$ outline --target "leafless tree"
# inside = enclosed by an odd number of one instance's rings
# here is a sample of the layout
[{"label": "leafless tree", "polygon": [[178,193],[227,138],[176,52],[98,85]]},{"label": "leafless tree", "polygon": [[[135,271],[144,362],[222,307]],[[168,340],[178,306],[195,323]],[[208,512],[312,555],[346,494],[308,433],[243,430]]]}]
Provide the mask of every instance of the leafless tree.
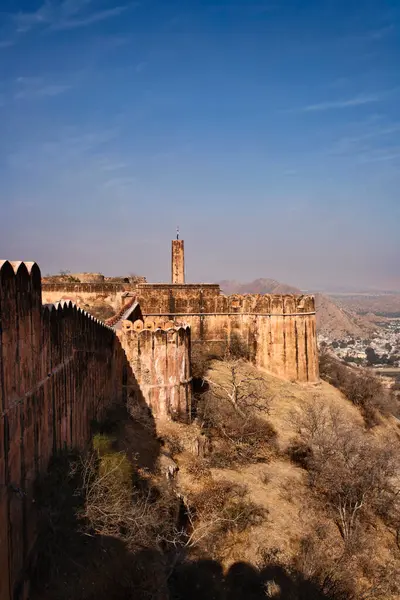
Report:
[{"label": "leafless tree", "polygon": [[305,465],[308,470],[311,487],[326,500],[346,545],[354,542],[354,534],[359,523],[360,516],[371,510],[378,510],[383,498],[394,500],[398,491],[396,482],[400,472],[398,454],[389,441],[379,442],[360,428],[353,425],[335,408],[318,403],[306,405],[297,417],[298,435],[298,445],[304,448]]},{"label": "leafless tree", "polygon": [[158,544],[174,530],[179,508],[178,500],[169,488],[156,489],[150,483],[142,488],[133,486],[133,466],[124,452],[109,452],[105,441],[106,450],[101,448],[81,457],[78,467],[82,477],[82,484],[78,492],[84,500],[84,507],[80,515],[88,534],[92,533],[118,538],[124,541],[129,549],[146,548],[158,548]]},{"label": "leafless tree", "polygon": [[268,389],[264,378],[257,374],[245,361],[230,356],[220,363],[220,368],[208,373],[204,380],[207,385],[206,390],[199,399],[197,409],[197,419],[201,428],[215,443],[210,459],[214,466],[224,467],[235,462],[251,462],[255,460],[267,460],[275,443],[276,433],[272,426],[265,418],[268,413],[270,397]]},{"label": "leafless tree", "polygon": [[223,401],[228,401],[238,415],[244,419],[248,417],[250,411],[262,411],[268,414],[269,406],[269,395],[267,385],[263,377],[252,373],[247,370],[243,360],[227,355],[223,363],[227,371],[227,376],[225,381],[221,383],[211,376],[204,377],[204,380],[211,389],[215,397]]}]

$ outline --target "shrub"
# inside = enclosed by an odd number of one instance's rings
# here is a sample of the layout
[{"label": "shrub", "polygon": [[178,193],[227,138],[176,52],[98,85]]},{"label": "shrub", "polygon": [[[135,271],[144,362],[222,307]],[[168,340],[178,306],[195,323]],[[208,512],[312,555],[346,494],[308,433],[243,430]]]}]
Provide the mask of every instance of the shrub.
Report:
[{"label": "shrub", "polygon": [[399,403],[392,392],[386,389],[382,384],[377,377],[363,369],[353,369],[345,365],[327,352],[320,353],[320,373],[321,377],[336,387],[354,404],[360,408],[366,423],[370,427],[379,423],[379,413],[385,416],[393,415],[399,418],[400,414]]},{"label": "shrub", "polygon": [[248,346],[241,335],[237,333],[232,333],[229,342],[226,353],[225,358],[230,359],[238,359],[249,360],[250,356],[249,350]]},{"label": "shrub", "polygon": [[[368,511],[382,511],[384,498],[393,505],[396,494],[394,479],[399,467],[396,451],[388,441],[381,443],[347,421],[336,409],[320,404],[309,404],[304,407],[301,414],[296,417],[299,435],[290,449],[291,458],[296,460],[307,469],[309,476],[309,484],[319,497],[324,499],[346,545],[353,544],[361,517],[367,516]],[[389,516],[389,506],[385,511]]]},{"label": "shrub", "polygon": [[192,477],[196,479],[207,478],[211,477],[211,473],[209,465],[209,461],[201,457],[197,457],[192,460],[187,466],[187,471]]},{"label": "shrub", "polygon": [[234,532],[242,532],[248,528],[261,523],[266,518],[266,510],[249,500],[247,486],[235,484],[227,481],[212,481],[203,490],[193,495],[189,499],[188,515],[192,528],[188,543],[189,546],[200,546],[204,550],[214,554],[226,534]]},{"label": "shrub", "polygon": [[178,433],[171,431],[163,435],[162,440],[164,444],[167,451],[173,456],[179,454],[183,452],[184,448],[183,444]]},{"label": "shrub", "polygon": [[201,420],[203,427],[209,430],[211,436],[216,437],[218,441],[217,446],[210,458],[210,465],[217,467],[225,467],[230,466],[234,463],[243,463],[268,460],[272,451],[276,446],[276,432],[273,427],[268,421],[254,413],[251,409],[246,409],[244,415],[238,413],[229,402],[217,397],[210,391],[203,395],[201,403],[198,409],[198,416]]},{"label": "shrub", "polygon": [[135,472],[125,452],[112,451],[112,440],[107,440],[107,436],[102,435],[95,438],[93,451],[81,457],[74,467],[82,473],[82,482],[76,493],[83,499],[83,507],[79,515],[85,528],[100,535],[118,538],[124,542],[130,551],[139,548],[148,548],[159,549],[160,541],[167,539],[175,527],[179,508],[178,500],[167,487],[161,489],[140,480],[139,473]]}]

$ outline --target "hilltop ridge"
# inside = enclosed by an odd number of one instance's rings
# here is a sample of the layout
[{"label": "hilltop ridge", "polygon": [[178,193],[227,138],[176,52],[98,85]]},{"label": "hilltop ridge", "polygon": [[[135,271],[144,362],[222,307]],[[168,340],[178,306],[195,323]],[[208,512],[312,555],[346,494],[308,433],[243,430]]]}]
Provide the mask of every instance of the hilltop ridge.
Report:
[{"label": "hilltop ridge", "polygon": [[[315,293],[316,305],[317,332],[335,338],[340,338],[347,335],[361,336],[375,327],[370,318],[366,318],[362,316],[358,315],[349,308],[345,308],[328,296],[321,293]],[[246,294],[250,293],[267,294],[301,294],[302,292],[299,288],[273,279],[265,278],[258,278],[250,282],[243,283],[233,280],[224,280],[218,282],[223,292],[227,294]]]}]

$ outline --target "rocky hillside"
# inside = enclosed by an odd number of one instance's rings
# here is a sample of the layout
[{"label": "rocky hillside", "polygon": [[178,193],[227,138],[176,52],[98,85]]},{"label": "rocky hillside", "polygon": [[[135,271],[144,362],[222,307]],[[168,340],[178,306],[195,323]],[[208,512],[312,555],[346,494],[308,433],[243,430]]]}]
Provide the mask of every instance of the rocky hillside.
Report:
[{"label": "rocky hillside", "polygon": [[321,363],[321,373],[338,388],[325,381],[313,386],[284,381],[260,371],[244,360],[230,356],[224,361],[211,360],[204,366],[201,385],[194,400],[196,411],[190,423],[162,420],[155,422],[148,408],[131,398],[128,404],[129,414],[123,406],[110,415],[94,437],[91,450],[80,455],[59,457],[35,497],[43,522],[37,565],[37,575],[29,597],[33,600],[258,600],[400,600],[399,578],[400,560],[399,548],[400,510],[398,487],[400,447],[397,403],[384,394],[379,381],[350,367]]},{"label": "rocky hillside", "polygon": [[272,279],[264,278],[260,278],[244,284],[234,280],[225,280],[218,282],[222,291],[226,294],[245,294],[249,293],[256,294],[297,294],[302,292],[297,288],[277,281]]},{"label": "rocky hillside", "polygon": [[372,323],[370,319],[362,317],[349,310],[344,308],[336,303],[329,297],[319,293],[316,294],[317,329],[319,333],[324,334],[332,338],[339,338],[349,335],[360,337],[369,333],[372,329],[376,329],[376,325]]},{"label": "rocky hillside", "polygon": [[[351,335],[359,337],[369,332],[375,326],[369,318],[358,315],[349,309],[341,306],[329,297],[319,293],[316,294],[317,329],[319,333],[327,335],[334,338],[340,338],[347,335]],[[226,294],[232,294],[236,293],[241,294],[251,293],[264,294],[298,294],[302,293],[300,289],[271,279],[260,278],[248,283],[242,283],[232,280],[226,280],[218,282],[222,291]]]}]

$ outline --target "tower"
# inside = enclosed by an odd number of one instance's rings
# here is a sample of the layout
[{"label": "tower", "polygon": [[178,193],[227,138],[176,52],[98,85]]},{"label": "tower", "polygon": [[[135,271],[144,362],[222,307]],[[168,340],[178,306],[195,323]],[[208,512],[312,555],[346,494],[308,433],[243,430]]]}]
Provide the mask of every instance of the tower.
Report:
[{"label": "tower", "polygon": [[172,284],[185,284],[184,259],[184,241],[179,239],[179,228],[177,228],[177,235],[176,240],[172,240],[172,259],[171,263],[172,271]]}]

